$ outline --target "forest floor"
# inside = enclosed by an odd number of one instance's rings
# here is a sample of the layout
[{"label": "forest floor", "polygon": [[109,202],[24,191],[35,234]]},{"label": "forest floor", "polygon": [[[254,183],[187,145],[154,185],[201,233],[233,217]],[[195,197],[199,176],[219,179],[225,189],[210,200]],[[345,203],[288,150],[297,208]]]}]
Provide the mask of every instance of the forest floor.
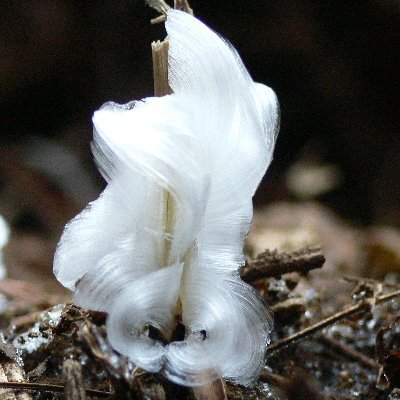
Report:
[{"label": "forest floor", "polygon": [[[19,279],[7,279],[0,282],[0,290],[5,298],[0,320],[2,333],[0,337],[0,398],[9,400],[106,398],[115,399],[388,399],[400,399],[400,315],[399,311],[400,281],[400,231],[387,227],[359,228],[344,223],[328,210],[313,203],[279,203],[255,213],[254,224],[246,245],[248,260],[241,272],[242,278],[256,288],[274,315],[274,328],[266,354],[265,367],[253,388],[245,388],[220,380],[204,387],[190,389],[173,385],[160,376],[143,371],[115,352],[107,342],[105,324],[106,315],[78,308],[69,302],[69,295],[62,290],[49,292],[38,282]],[[264,250],[267,245],[278,250]]]}]

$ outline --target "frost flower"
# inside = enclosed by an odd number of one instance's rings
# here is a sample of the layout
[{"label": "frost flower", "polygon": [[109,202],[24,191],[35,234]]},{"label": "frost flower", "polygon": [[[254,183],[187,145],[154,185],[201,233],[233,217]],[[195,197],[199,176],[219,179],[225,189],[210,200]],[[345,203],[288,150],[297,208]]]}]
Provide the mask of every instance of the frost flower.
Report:
[{"label": "frost flower", "polygon": [[[99,169],[109,184],[102,194],[66,226],[55,256],[54,272],[61,283],[74,291],[74,301],[78,306],[108,312],[107,328],[109,340],[113,347],[145,370],[162,373],[172,381],[188,386],[199,385],[222,376],[239,384],[250,384],[257,376],[261,368],[271,326],[271,318],[252,288],[240,280],[238,269],[244,263],[243,242],[252,218],[252,197],[271,160],[278,125],[278,106],[273,90],[252,81],[235,50],[226,42],[193,16],[171,9],[167,15],[166,27],[169,41],[169,82],[174,94],[158,98],[148,98],[123,105],[108,103],[93,115],[94,139],[93,150]],[[185,340],[173,341],[173,332],[178,320],[185,326]]]}]

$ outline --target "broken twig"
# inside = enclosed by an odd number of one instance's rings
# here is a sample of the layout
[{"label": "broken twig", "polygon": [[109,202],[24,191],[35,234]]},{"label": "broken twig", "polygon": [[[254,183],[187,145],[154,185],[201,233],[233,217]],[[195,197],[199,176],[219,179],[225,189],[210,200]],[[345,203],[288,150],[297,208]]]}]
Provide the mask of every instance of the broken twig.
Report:
[{"label": "broken twig", "polygon": [[284,274],[293,272],[297,272],[305,275],[311,270],[321,268],[325,262],[325,258],[323,255],[320,247],[312,248],[309,247],[293,252],[279,252],[276,250],[271,251],[267,250],[259,255],[254,259],[248,261],[241,271],[241,276],[244,281],[249,282],[253,282],[259,279],[274,277],[279,277]]}]

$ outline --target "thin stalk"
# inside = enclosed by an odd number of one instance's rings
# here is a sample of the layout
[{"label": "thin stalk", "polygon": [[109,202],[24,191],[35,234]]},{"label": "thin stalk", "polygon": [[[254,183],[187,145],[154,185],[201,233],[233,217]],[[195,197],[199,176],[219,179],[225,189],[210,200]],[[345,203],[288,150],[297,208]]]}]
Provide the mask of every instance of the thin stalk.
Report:
[{"label": "thin stalk", "polygon": [[[161,42],[159,41],[151,43],[152,51],[153,68],[154,88],[154,95],[158,97],[173,93],[168,83],[168,51],[169,47],[168,38]],[[174,217],[174,199],[168,190],[164,189],[162,194],[162,198],[164,205],[163,209],[164,219],[164,230],[166,235],[162,251],[161,260],[164,266],[169,265],[169,258],[171,250],[171,237],[173,233]]]},{"label": "thin stalk", "polygon": [[[168,55],[169,45],[168,38],[162,41],[152,42],[153,77],[154,79],[154,92],[155,96],[162,96],[174,93],[168,83]],[[168,266],[170,262],[171,246],[175,220],[175,211],[176,207],[175,200],[171,193],[166,189],[164,189],[162,195],[164,220],[163,225],[165,233],[165,238],[163,248],[161,251],[161,261],[164,266]],[[182,314],[182,303],[180,298],[179,298],[176,306],[175,315],[178,316]]]}]

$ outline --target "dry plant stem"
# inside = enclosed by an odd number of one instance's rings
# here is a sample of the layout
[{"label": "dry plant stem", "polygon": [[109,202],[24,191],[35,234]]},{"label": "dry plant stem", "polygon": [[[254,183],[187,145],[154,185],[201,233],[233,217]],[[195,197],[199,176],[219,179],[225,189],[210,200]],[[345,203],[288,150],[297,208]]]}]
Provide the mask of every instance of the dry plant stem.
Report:
[{"label": "dry plant stem", "polygon": [[372,359],[354,349],[347,346],[334,339],[322,336],[317,339],[323,344],[331,348],[339,354],[356,361],[370,368],[378,370],[380,369],[381,365],[376,362]]},{"label": "dry plant stem", "polygon": [[392,292],[388,294],[376,297],[376,304],[378,304],[389,301],[399,296],[400,296],[400,290],[399,290]]},{"label": "dry plant stem", "polygon": [[283,387],[288,385],[290,381],[289,379],[280,375],[270,372],[267,370],[262,370],[260,373],[259,378],[261,381],[269,383],[279,387]]},{"label": "dry plant stem", "polygon": [[[155,96],[163,96],[173,93],[168,81],[168,57],[169,43],[167,38],[163,41],[152,42],[153,75],[154,79],[154,92]],[[164,265],[168,265],[168,259],[171,248],[171,242],[169,236],[173,234],[174,216],[175,202],[173,197],[168,190],[164,190],[165,212],[165,219],[164,224],[167,237],[165,242],[164,259]],[[195,388],[194,390],[194,397],[199,400],[207,399],[212,400],[226,400],[226,392],[222,380],[220,379],[207,385]],[[175,1],[175,8],[179,5],[183,10],[192,14],[193,12],[186,0]],[[181,314],[181,305],[179,300],[177,306],[175,316]],[[152,23],[156,21],[159,22],[165,19],[164,15],[152,21]]]},{"label": "dry plant stem", "polygon": [[66,400],[86,400],[86,395],[83,378],[81,364],[75,360],[69,359],[64,361],[62,370],[63,374],[64,383],[65,391],[65,396]]},{"label": "dry plant stem", "polygon": [[190,15],[194,15],[193,10],[190,6],[188,1],[186,0],[174,0],[174,8],[177,9],[178,9],[190,14]]},{"label": "dry plant stem", "polygon": [[298,340],[313,334],[338,321],[349,317],[359,313],[365,313],[371,309],[371,305],[368,303],[361,303],[347,309],[337,313],[327,318],[296,333],[274,343],[267,348],[267,356],[278,350]]},{"label": "dry plant stem", "polygon": [[[6,388],[18,390],[40,391],[57,392],[61,393],[65,391],[64,385],[44,384],[38,383],[16,382],[0,382],[0,388]],[[102,391],[90,389],[85,389],[86,393],[88,396],[104,398],[111,396],[113,393]]]},{"label": "dry plant stem", "polygon": [[[158,41],[151,44],[152,50],[153,69],[154,87],[154,94],[158,97],[173,93],[168,83],[168,54],[169,44],[166,38],[163,42]],[[170,250],[170,246],[171,242],[170,237],[173,232],[173,219],[174,199],[168,190],[164,190],[164,223],[166,238],[164,245],[164,253],[162,256],[162,261],[164,265],[168,265],[168,261]]]},{"label": "dry plant stem", "polygon": [[[157,11],[163,14],[151,20],[151,24],[158,24],[166,21],[166,13],[171,7],[163,0],[145,0],[146,4]],[[190,6],[187,0],[174,0],[174,9],[178,9],[190,14],[190,15],[194,15],[193,10]]]},{"label": "dry plant stem", "polygon": [[168,83],[168,52],[169,46],[168,39],[163,40],[162,42],[158,41],[151,43],[152,51],[153,68],[154,90],[154,94],[158,97],[173,93]]},{"label": "dry plant stem", "polygon": [[247,261],[246,265],[241,269],[241,276],[244,281],[249,282],[253,282],[257,280],[273,277],[279,277],[284,274],[293,272],[297,272],[302,274],[306,274],[311,270],[322,267],[325,261],[325,257],[323,255],[320,247],[310,248],[308,247],[303,249],[289,253],[285,252],[271,251],[268,250],[257,256],[257,258]]},{"label": "dry plant stem", "polygon": [[[164,96],[172,93],[172,90],[168,82],[168,55],[169,45],[168,38],[161,42],[159,41],[151,43],[152,51],[153,68],[154,90],[155,96]],[[164,189],[163,193],[164,207],[164,225],[166,238],[164,242],[164,246],[162,258],[162,262],[166,267],[169,263],[169,257],[171,249],[171,239],[173,232],[175,203],[174,198],[168,190]],[[180,314],[180,302],[177,303],[176,315]]]},{"label": "dry plant stem", "polygon": [[163,14],[155,18],[151,19],[150,23],[153,25],[165,22],[166,20],[166,16]]},{"label": "dry plant stem", "polygon": [[398,289],[399,288],[399,284],[395,284],[374,279],[370,278],[353,276],[344,276],[343,279],[346,282],[353,283],[357,283],[364,282],[373,284],[377,285],[381,285],[390,288],[394,289]]},{"label": "dry plant stem", "polygon": [[[298,340],[311,335],[338,321],[355,315],[356,314],[368,312],[372,307],[370,303],[366,302],[362,302],[337,313],[321,321],[298,332],[274,343],[267,348],[266,356],[270,355],[276,351],[281,349],[294,342]],[[388,294],[376,297],[375,300],[375,304],[378,304],[389,301],[399,296],[400,296],[400,290],[397,290]]]},{"label": "dry plant stem", "polygon": [[166,13],[171,7],[163,0],[145,0],[145,3],[150,7],[163,14],[167,14]]}]

